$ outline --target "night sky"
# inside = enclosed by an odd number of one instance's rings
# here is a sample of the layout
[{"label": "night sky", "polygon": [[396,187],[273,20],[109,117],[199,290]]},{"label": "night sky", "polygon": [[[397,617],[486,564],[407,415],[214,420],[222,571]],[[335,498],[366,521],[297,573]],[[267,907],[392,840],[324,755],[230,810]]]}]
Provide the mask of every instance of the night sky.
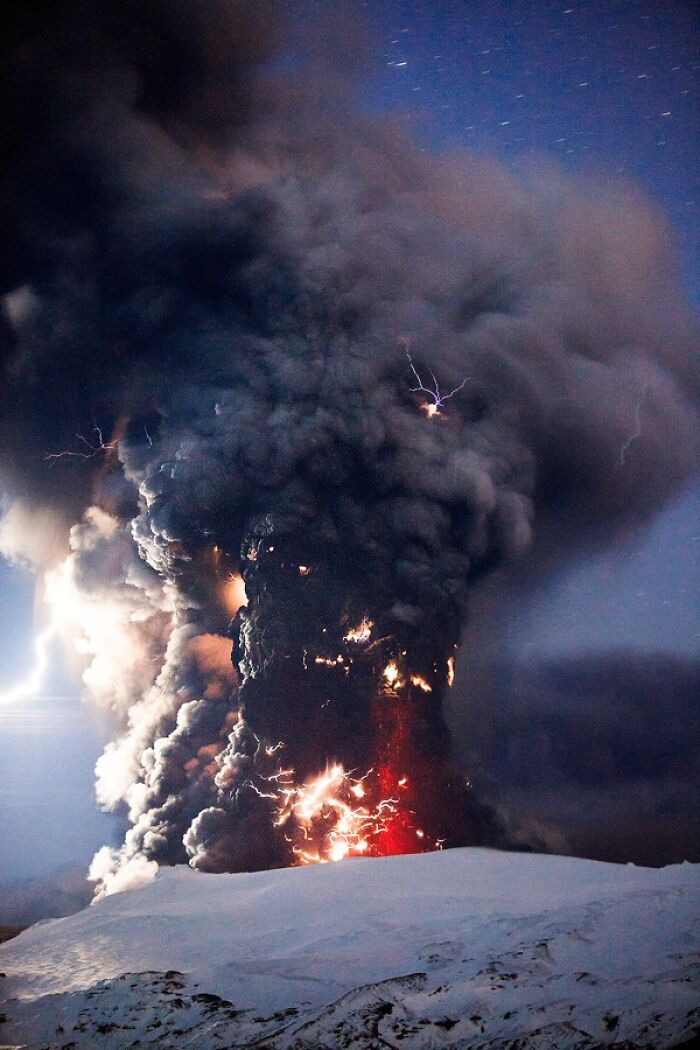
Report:
[{"label": "night sky", "polygon": [[514,167],[553,158],[574,176],[631,180],[657,202],[672,221],[681,253],[682,280],[696,304],[700,299],[698,243],[698,79],[700,75],[697,8],[692,3],[654,4],[636,0],[576,3],[438,2],[423,4],[390,1],[381,5],[366,5],[382,46],[376,62],[383,65],[368,93],[373,104],[403,111],[427,149],[464,148],[489,154]]},{"label": "night sky", "polygon": [[[502,2],[498,0],[374,0],[357,6],[367,21],[368,58],[357,88],[361,109],[393,115],[426,153],[465,149],[497,158],[515,172],[526,173],[555,163],[578,180],[623,180],[641,189],[669,219],[678,253],[678,279],[692,303],[700,305],[700,261],[698,227],[700,31],[694,3],[652,4],[643,0]],[[581,551],[518,601],[517,614],[485,602],[483,615],[500,623],[501,651],[481,656],[478,669],[464,674],[462,692],[481,675],[503,684],[501,665],[508,665],[510,686],[503,710],[517,712],[527,696],[541,697],[552,680],[540,668],[545,662],[573,660],[582,652],[622,653],[630,674],[656,651],[683,662],[683,688],[695,688],[692,665],[700,656],[700,490],[692,485],[653,521],[646,523],[613,548]],[[0,710],[0,880],[48,876],[60,868],[85,866],[95,848],[117,832],[115,819],[97,813],[91,801],[92,766],[109,732],[79,701],[77,676],[54,655],[56,668],[47,678],[44,695],[33,702]],[[30,654],[34,611],[33,580],[25,571],[0,563],[0,685],[8,685],[20,674]],[[541,806],[557,828],[569,818],[557,811],[543,786],[527,791],[527,776],[497,753],[483,732],[484,781],[502,779],[498,797],[530,820]],[[324,9],[323,0],[286,0],[291,39],[287,60],[293,64],[304,56],[309,20]],[[616,853],[604,815],[594,836],[577,826],[577,850],[622,860],[646,830],[632,833]],[[658,837],[660,855],[641,858],[651,862],[667,859],[680,848],[666,825]],[[567,710],[581,685],[568,687],[566,674],[549,693]],[[686,696],[685,718],[697,720],[697,710]],[[471,756],[470,745],[457,733],[457,750]],[[680,817],[680,837],[689,835]],[[594,803],[605,810],[605,795]]]}]

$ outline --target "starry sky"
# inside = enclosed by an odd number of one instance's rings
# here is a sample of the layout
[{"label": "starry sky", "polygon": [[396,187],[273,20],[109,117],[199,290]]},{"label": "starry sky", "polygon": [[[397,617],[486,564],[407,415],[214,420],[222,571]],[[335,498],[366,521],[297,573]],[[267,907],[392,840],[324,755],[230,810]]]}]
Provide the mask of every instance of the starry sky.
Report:
[{"label": "starry sky", "polygon": [[664,210],[673,224],[679,247],[684,285],[695,302],[700,303],[698,236],[699,177],[698,150],[700,52],[697,8],[691,3],[654,4],[640,0],[589,0],[569,3],[552,0],[524,3],[498,0],[440,0],[426,4],[413,0],[391,0],[366,5],[379,43],[377,70],[366,93],[374,106],[402,111],[426,149],[465,148],[494,156],[515,168],[542,158],[555,158],[566,170],[582,178],[623,178],[643,188]]},{"label": "starry sky", "polygon": [[[393,114],[424,151],[467,150],[494,156],[516,172],[553,161],[578,179],[624,180],[640,187],[669,219],[678,253],[679,279],[691,301],[700,307],[698,92],[700,73],[700,29],[693,3],[653,3],[642,0],[370,0],[357,6],[368,25],[368,55],[358,87],[359,103],[366,110]],[[652,523],[620,547],[577,561],[531,598],[526,615],[513,624],[507,641],[513,652],[535,657],[614,647],[663,650],[696,657],[700,648],[700,618],[696,597],[700,592],[700,489],[685,492]],[[86,864],[95,848],[116,832],[113,819],[97,813],[92,804],[92,768],[108,731],[80,705],[75,671],[65,668],[54,671],[43,696],[23,709],[0,709],[0,868],[2,881],[49,874],[64,865]],[[26,572],[5,563],[0,564],[0,683],[7,684],[20,673],[32,650],[33,582]],[[324,8],[324,0],[286,0],[292,51],[303,52],[308,20]],[[39,809],[37,799],[47,797],[46,783],[30,783],[29,769],[40,768],[53,786],[54,807]]]}]

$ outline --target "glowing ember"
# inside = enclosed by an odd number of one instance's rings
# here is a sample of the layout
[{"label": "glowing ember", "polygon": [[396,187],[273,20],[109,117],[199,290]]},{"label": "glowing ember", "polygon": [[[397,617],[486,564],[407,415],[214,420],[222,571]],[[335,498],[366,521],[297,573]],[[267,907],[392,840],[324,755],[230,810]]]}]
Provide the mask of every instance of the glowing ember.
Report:
[{"label": "glowing ember", "polygon": [[358,780],[346,773],[342,765],[336,763],[328,766],[323,773],[299,786],[292,783],[293,770],[282,770],[267,779],[271,786],[270,793],[258,792],[266,797],[273,797],[278,804],[275,820],[276,827],[291,826],[287,837],[300,864],[335,862],[350,856],[375,852],[372,845],[377,836],[386,832],[388,823],[397,810],[398,799],[388,798],[381,801],[374,807],[354,804],[354,799],[363,799],[367,793],[364,782],[372,771]]},{"label": "glowing ember", "polygon": [[298,568],[299,574],[302,576],[306,576],[310,575],[312,571],[311,567],[303,565],[299,565]]},{"label": "glowing ember", "polygon": [[383,677],[386,683],[390,688],[395,690],[399,688],[404,684],[397,664],[395,660],[391,660],[384,669],[383,673]]},{"label": "glowing ember", "polygon": [[418,675],[411,675],[411,683],[415,686],[421,689],[422,691],[427,693],[432,692],[432,688],[428,682],[422,677]]},{"label": "glowing ember", "polygon": [[455,656],[450,656],[447,661],[447,684],[450,688],[453,685],[455,676]]},{"label": "glowing ember", "polygon": [[363,645],[367,643],[371,637],[371,633],[374,623],[365,616],[362,620],[356,627],[350,628],[344,636],[344,640],[349,643]]},{"label": "glowing ember", "polygon": [[313,659],[316,664],[332,667],[344,664],[344,657],[339,653],[338,656],[334,658],[329,657],[317,656]]}]

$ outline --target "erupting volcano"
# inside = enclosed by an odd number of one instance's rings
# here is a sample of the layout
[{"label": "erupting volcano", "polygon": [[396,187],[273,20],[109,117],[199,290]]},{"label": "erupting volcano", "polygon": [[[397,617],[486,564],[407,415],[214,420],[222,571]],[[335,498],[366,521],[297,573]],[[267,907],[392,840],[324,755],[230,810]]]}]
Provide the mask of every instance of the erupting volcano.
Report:
[{"label": "erupting volcano", "polygon": [[[244,582],[245,592],[230,628],[234,665],[241,681],[235,696],[236,724],[211,765],[216,803],[201,810],[185,834],[184,843],[196,866],[209,870],[340,860],[346,856],[416,852],[477,841],[498,830],[492,813],[471,799],[464,779],[449,765],[449,740],[442,713],[442,697],[451,677],[469,574],[466,564],[462,580],[447,588],[436,544],[434,560],[403,535],[404,518],[392,522],[376,497],[384,479],[373,459],[361,454],[363,430],[359,429],[302,486],[298,478],[280,494],[271,485],[256,499],[267,507],[241,540],[228,523],[215,533],[216,544],[199,552],[195,575],[201,585],[203,575]],[[396,376],[396,412],[420,442],[430,426]],[[446,443],[445,431],[429,436],[437,452]],[[461,513],[469,520],[468,501],[457,503],[454,528]],[[158,511],[155,500],[146,513],[149,522]],[[355,507],[343,478],[352,479]],[[403,554],[403,563],[387,555],[390,550]],[[177,578],[188,571],[183,561]]]},{"label": "erupting volcano", "polygon": [[234,659],[243,677],[239,695],[241,718],[247,730],[226,754],[218,780],[236,809],[259,809],[281,832],[277,846],[280,862],[332,860],[355,854],[378,855],[418,851],[472,838],[480,832],[462,779],[449,769],[447,732],[441,714],[441,697],[449,677],[450,659],[457,644],[455,626],[450,633],[449,612],[458,623],[458,610],[447,605],[442,637],[401,618],[399,596],[408,597],[380,560],[361,547],[353,557],[354,540],[341,527],[325,547],[286,537],[273,543],[274,532],[248,546],[243,573],[250,602],[241,608],[231,628],[236,646]]},{"label": "erupting volcano", "polygon": [[694,321],[680,296],[664,224],[638,195],[622,187],[583,189],[550,170],[519,181],[482,158],[440,159],[417,151],[386,121],[348,113],[352,69],[334,72],[332,93],[323,79],[323,63],[337,60],[324,25],[308,68],[289,68],[280,58],[277,7],[257,0],[74,0],[69,4],[4,5],[6,108],[2,201],[12,226],[2,272],[0,475],[6,499],[5,533],[38,537],[48,516],[70,541],[38,556],[54,631],[80,650],[87,694],[111,713],[115,735],[97,764],[97,800],[129,820],[123,846],[99,850],[91,872],[102,894],[146,878],[162,863],[228,872],[504,841],[501,821],[452,765],[443,702],[462,655],[457,652],[475,580],[528,549],[537,522],[588,538],[642,519],[686,478],[698,449]]}]

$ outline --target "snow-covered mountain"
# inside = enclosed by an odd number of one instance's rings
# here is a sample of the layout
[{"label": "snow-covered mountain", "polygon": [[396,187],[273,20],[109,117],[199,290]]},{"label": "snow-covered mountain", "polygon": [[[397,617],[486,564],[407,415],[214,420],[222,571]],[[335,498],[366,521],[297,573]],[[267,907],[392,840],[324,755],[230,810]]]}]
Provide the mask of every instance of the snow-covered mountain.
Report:
[{"label": "snow-covered mountain", "polygon": [[608,1046],[661,1048],[692,1045],[700,1030],[698,983],[700,867],[687,864],[656,870],[556,857],[461,849],[417,856],[347,860],[337,864],[236,875],[204,875],[185,868],[166,869],[142,889],[112,896],[76,915],[38,924],[0,947],[5,1022],[0,1028],[4,1045],[81,1050],[154,1047],[229,1048],[462,1048],[568,1050]]}]

